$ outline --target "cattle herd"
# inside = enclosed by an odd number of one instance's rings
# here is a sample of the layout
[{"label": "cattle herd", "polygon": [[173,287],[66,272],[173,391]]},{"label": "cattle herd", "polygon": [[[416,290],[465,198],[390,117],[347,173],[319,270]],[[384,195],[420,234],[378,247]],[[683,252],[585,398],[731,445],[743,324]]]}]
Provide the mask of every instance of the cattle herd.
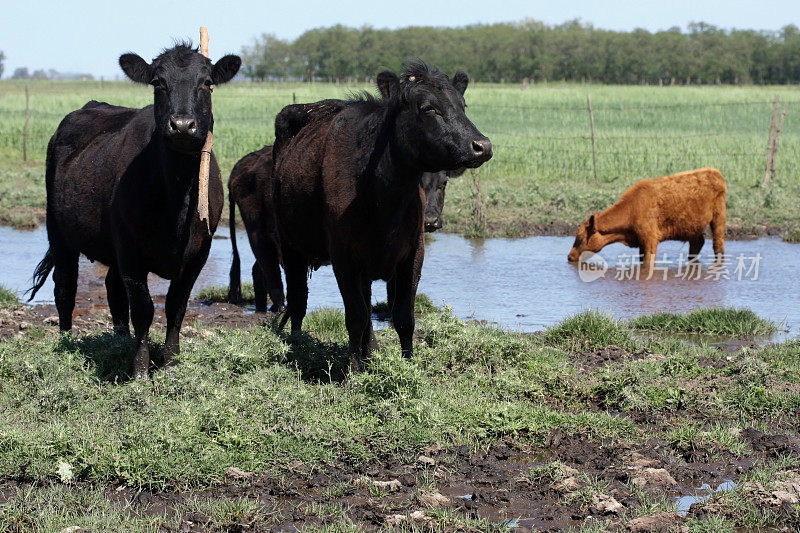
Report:
[{"label": "cattle herd", "polygon": [[[266,311],[268,296],[274,312],[282,312],[281,329],[290,320],[292,331],[300,331],[307,307],[309,271],[331,263],[344,304],[352,373],[361,371],[375,343],[371,319],[371,282],[385,280],[391,318],[405,357],[413,355],[414,303],[424,255],[423,232],[440,229],[446,181],[491,159],[493,145],[464,114],[468,74],[458,70],[452,78],[419,60],[407,63],[401,76],[387,70],[377,74],[378,97],[365,92],[350,99],[287,105],[275,118],[275,143],[245,156],[233,167],[229,182],[230,227],[233,256],[228,297],[233,303],[241,300],[240,263],[235,234],[235,210],[238,205],[256,261],[252,269],[257,311]],[[212,153],[208,192],[209,228],[198,216],[200,157],[207,134],[213,130],[212,90],[236,76],[242,60],[230,54],[213,63],[188,44],[177,44],[148,63],[136,54],[123,54],[118,63],[132,81],[153,86],[153,104],[138,110],[92,101],[64,117],[48,145],[46,167],[48,251],[35,270],[31,299],[53,270],[54,296],[61,331],[70,331],[77,287],[79,254],[109,266],[105,281],[114,331],[127,336],[132,322],[136,343],[132,364],[135,379],[147,378],[150,365],[147,336],[155,312],[147,283],[148,272],[170,280],[165,306],[167,324],[164,363],[179,352],[179,333],[192,287],[206,261],[223,206],[223,183]],[[699,254],[705,226],[711,224],[717,256],[722,255],[725,219],[725,181],[716,169],[701,170],[639,182],[609,209],[591,216],[579,229],[569,260],[617,241],[641,249],[648,267],[660,241],[670,239],[689,240],[691,255]],[[285,298],[280,269],[282,265],[286,281]]]}]

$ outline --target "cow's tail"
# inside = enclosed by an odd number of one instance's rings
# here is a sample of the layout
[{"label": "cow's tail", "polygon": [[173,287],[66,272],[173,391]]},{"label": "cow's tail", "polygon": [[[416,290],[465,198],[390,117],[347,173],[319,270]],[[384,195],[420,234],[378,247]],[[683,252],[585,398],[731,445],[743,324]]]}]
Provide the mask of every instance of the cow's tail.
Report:
[{"label": "cow's tail", "polygon": [[239,304],[242,298],[241,287],[241,275],[240,258],[237,245],[236,236],[236,205],[233,195],[229,192],[229,214],[230,236],[232,248],[233,258],[229,276],[229,290],[227,299],[228,303]]},{"label": "cow's tail", "polygon": [[32,300],[48,278],[49,274],[54,267],[54,259],[49,247],[43,259],[39,263],[35,269],[33,277],[33,286],[27,291],[30,295],[28,302]]}]

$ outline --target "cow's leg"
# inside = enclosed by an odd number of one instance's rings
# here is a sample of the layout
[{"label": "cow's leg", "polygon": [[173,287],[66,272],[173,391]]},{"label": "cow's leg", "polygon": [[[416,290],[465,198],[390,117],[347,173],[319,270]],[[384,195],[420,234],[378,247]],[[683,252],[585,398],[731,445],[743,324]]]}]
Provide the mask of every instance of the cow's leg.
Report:
[{"label": "cow's leg", "polygon": [[115,334],[128,336],[130,332],[129,325],[129,303],[125,287],[117,267],[110,266],[105,278],[105,284],[107,291],[107,297]]},{"label": "cow's leg", "polygon": [[366,302],[368,315],[367,326],[362,336],[361,349],[363,359],[366,360],[370,357],[372,351],[377,349],[377,342],[372,325],[372,313],[371,294],[372,280],[365,276],[362,280],[362,299]]},{"label": "cow's leg", "polygon": [[716,258],[716,262],[721,263],[725,252],[724,249],[724,241],[726,221],[726,213],[725,196],[720,196],[717,200],[713,217],[710,224],[712,232],[713,243],[713,247]]},{"label": "cow's leg", "polygon": [[165,314],[167,325],[165,343],[163,353],[163,362],[165,366],[169,364],[173,356],[180,353],[179,338],[180,331],[185,314],[188,301],[192,289],[199,274],[206,262],[211,245],[211,239],[207,239],[194,257],[188,261],[179,277],[171,281],[165,303]]},{"label": "cow's leg", "polygon": [[72,316],[75,305],[78,275],[78,264],[79,254],[65,249],[57,249],[53,246],[54,274],[53,272],[54,288],[54,298],[59,317],[59,327],[61,331],[70,331],[72,326]]},{"label": "cow's leg", "polygon": [[[287,314],[291,321],[291,332],[301,331],[302,323],[307,310],[308,288],[308,262],[302,255],[291,249],[283,250],[284,269],[286,274],[287,294]],[[285,316],[281,323],[281,328],[285,324],[287,317]]]},{"label": "cow's leg", "polygon": [[415,326],[414,305],[418,280],[415,267],[415,260],[413,256],[398,264],[394,278],[394,303],[391,309],[392,321],[399,338],[403,357],[411,358],[413,354],[413,334]]},{"label": "cow's leg", "polygon": [[257,312],[266,312],[267,308],[267,293],[265,285],[264,277],[259,264],[257,260],[253,265],[252,270],[253,286],[254,290],[255,310]]},{"label": "cow's leg", "polygon": [[[261,279],[264,292],[263,309],[259,308],[259,300],[256,301],[256,310],[266,311],[266,293],[272,301],[271,312],[279,312],[283,309],[285,298],[283,284],[280,271],[280,257],[278,241],[274,228],[276,223],[272,213],[260,211],[259,219],[254,219],[253,214],[248,211],[243,211],[242,213],[251,247],[262,274]],[[255,267],[253,272],[254,286],[256,282]]]},{"label": "cow's leg", "polygon": [[350,373],[362,372],[364,365],[364,358],[369,352],[369,336],[371,332],[371,315],[370,302],[364,299],[364,288],[365,282],[359,270],[345,263],[333,260],[333,269],[344,304],[346,328],[348,332],[350,355]]},{"label": "cow's leg", "polygon": [[646,279],[650,278],[652,274],[652,268],[656,259],[658,244],[658,240],[650,238],[648,239],[641,240],[641,244],[640,248],[642,255],[642,260],[640,274],[642,276]]},{"label": "cow's leg", "polygon": [[133,377],[138,380],[147,379],[150,360],[148,344],[148,333],[153,319],[154,309],[147,282],[147,272],[143,270],[124,267],[125,263],[121,260],[120,265],[121,275],[127,293],[130,306],[131,322],[133,326],[136,344],[133,360]]},{"label": "cow's leg", "polygon": [[689,261],[695,261],[699,260],[699,254],[704,244],[705,240],[704,235],[700,234],[689,241]]}]

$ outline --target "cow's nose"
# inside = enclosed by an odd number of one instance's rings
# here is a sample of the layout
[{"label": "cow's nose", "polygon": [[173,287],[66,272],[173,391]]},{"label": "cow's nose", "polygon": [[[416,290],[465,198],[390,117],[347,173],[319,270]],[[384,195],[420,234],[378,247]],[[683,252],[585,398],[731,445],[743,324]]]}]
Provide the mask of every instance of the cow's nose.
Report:
[{"label": "cow's nose", "polygon": [[169,119],[169,128],[170,134],[186,134],[193,135],[197,132],[196,122],[193,117],[174,115]]},{"label": "cow's nose", "polygon": [[441,218],[428,218],[425,222],[425,232],[432,232],[442,228],[443,224]]},{"label": "cow's nose", "polygon": [[490,159],[492,156],[492,144],[489,139],[483,138],[485,139],[473,140],[471,146],[474,157],[479,158],[486,160]]}]

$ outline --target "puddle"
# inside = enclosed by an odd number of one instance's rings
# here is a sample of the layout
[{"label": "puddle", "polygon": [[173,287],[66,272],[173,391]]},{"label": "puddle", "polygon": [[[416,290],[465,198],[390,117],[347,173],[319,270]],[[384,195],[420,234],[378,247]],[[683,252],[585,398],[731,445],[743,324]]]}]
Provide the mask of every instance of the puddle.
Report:
[{"label": "puddle", "polygon": [[715,488],[712,488],[709,484],[705,483],[695,490],[707,493],[703,495],[687,495],[675,498],[676,504],[676,509],[682,516],[686,516],[691,506],[696,503],[701,503],[706,501],[711,498],[714,493],[733,491],[736,487],[735,482],[731,480],[726,480]]},{"label": "puddle", "polygon": [[[470,240],[454,234],[436,234],[435,240],[427,245],[420,291],[430,296],[436,305],[449,304],[458,317],[490,322],[515,331],[535,332],[589,308],[609,312],[620,319],[663,311],[685,313],[698,308],[719,307],[746,307],[763,317],[786,326],[791,337],[800,334],[800,284],[796,280],[800,247],[774,238],[726,242],[726,250],[731,260],[729,279],[681,279],[677,267],[668,267],[666,280],[660,278],[648,280],[619,279],[614,266],[618,257],[633,251],[620,244],[608,246],[600,254],[610,266],[604,276],[592,282],[582,281],[577,268],[566,261],[573,237],[533,237],[521,239],[498,239]],[[29,286],[32,271],[47,249],[46,231],[43,226],[33,231],[22,231],[0,226],[0,242],[4,250],[14,250],[5,256],[0,283],[20,293]],[[227,285],[231,251],[227,227],[220,227],[213,242],[209,259],[194,288],[194,294],[207,285]],[[324,267],[313,273],[309,283],[309,309],[343,306],[331,267]],[[82,259],[80,292],[87,285],[104,296],[103,268]],[[761,256],[757,279],[736,279],[734,271],[738,255],[749,257]],[[253,257],[244,231],[238,231],[238,241],[242,259],[242,278],[249,282]],[[675,257],[688,254],[688,244],[667,241],[659,247],[659,256]],[[50,278],[33,303],[52,303],[53,286]],[[150,282],[152,295],[165,294],[169,283],[153,276]],[[384,282],[373,284],[373,302],[386,301],[386,291]],[[712,248],[708,240],[702,251],[708,253]]]}]

